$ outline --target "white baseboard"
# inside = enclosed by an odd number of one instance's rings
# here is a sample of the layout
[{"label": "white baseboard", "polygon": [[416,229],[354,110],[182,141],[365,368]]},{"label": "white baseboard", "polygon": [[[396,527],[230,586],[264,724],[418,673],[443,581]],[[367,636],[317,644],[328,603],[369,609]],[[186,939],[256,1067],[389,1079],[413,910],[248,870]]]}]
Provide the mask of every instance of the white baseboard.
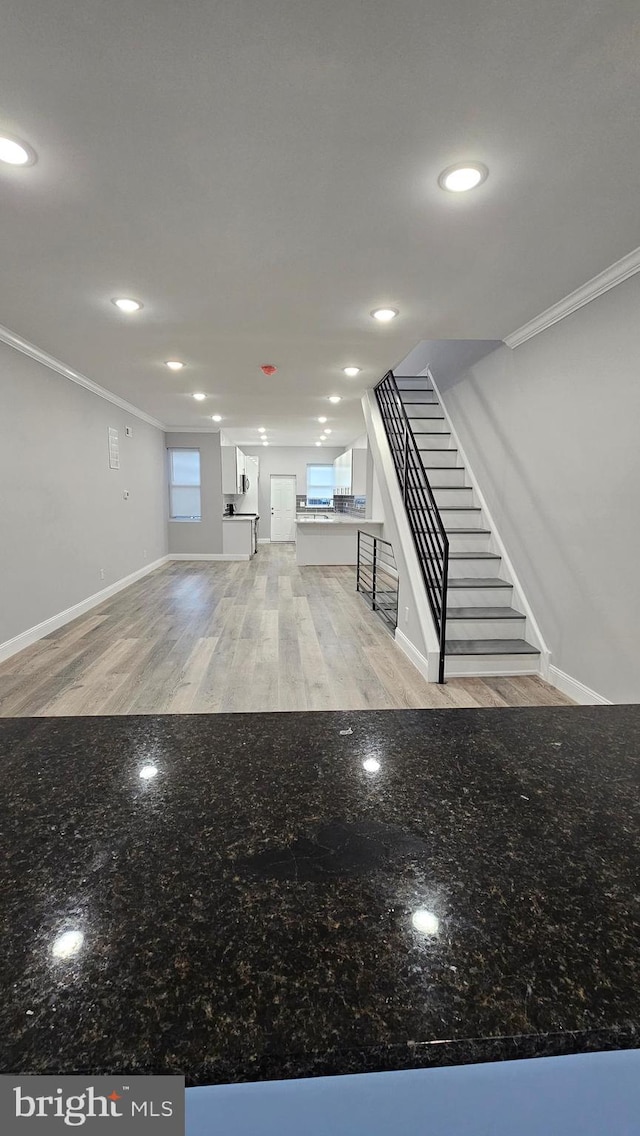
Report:
[{"label": "white baseboard", "polygon": [[163,565],[168,561],[169,557],[165,556],[143,567],[65,610],[32,627],[0,645],[0,662],[7,659],[97,606]]},{"label": "white baseboard", "polygon": [[552,664],[549,667],[548,682],[579,704],[584,705],[612,705],[611,701],[589,688],[578,680],[567,674]]},{"label": "white baseboard", "polygon": [[271,543],[271,539],[269,538],[259,538],[258,541],[259,544],[264,544]]},{"label": "white baseboard", "polygon": [[420,673],[427,681],[437,681],[439,658],[438,654],[434,653],[431,669],[431,678],[429,674],[429,659],[423,655],[405,634],[398,628],[395,629],[395,640],[396,644],[399,648],[407,657]]},{"label": "white baseboard", "polygon": [[170,553],[168,559],[172,561],[221,561],[230,562],[249,561],[251,558],[249,554],[234,554],[226,553],[208,554],[186,553]]}]

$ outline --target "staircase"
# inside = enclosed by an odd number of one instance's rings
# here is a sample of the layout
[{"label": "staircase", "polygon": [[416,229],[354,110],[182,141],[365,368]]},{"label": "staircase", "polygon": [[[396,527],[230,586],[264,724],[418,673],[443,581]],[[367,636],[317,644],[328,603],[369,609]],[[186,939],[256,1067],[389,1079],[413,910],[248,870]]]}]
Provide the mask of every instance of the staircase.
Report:
[{"label": "staircase", "polygon": [[448,559],[420,544],[419,526],[426,523],[420,503],[405,494],[405,503],[426,582],[437,575],[437,558],[447,578],[441,592],[445,599],[446,619],[443,623],[444,675],[518,674],[538,672],[540,651],[526,640],[526,617],[514,604],[514,589],[468,475],[453,441],[450,428],[429,378],[386,376],[380,385],[387,384],[387,409],[389,382],[401,417],[405,421],[404,456],[399,451],[397,423],[390,426],[383,402],[379,401],[400,482],[403,483],[402,463],[412,460],[407,455],[411,450],[419,481],[435,504],[448,542]]}]

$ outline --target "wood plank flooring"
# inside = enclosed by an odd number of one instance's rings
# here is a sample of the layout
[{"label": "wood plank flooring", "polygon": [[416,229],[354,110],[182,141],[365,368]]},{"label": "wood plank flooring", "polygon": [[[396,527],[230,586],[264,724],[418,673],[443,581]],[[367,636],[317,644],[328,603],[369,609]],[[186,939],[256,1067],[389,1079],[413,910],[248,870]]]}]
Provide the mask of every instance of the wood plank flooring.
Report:
[{"label": "wood plank flooring", "polygon": [[355,569],[348,567],[297,567],[293,545],[265,545],[250,563],[177,562],[166,565],[63,628],[0,664],[0,717],[26,716],[409,708],[441,708],[571,704],[570,700],[537,677],[451,679],[443,687],[427,684],[394,643],[388,631],[355,590]]}]

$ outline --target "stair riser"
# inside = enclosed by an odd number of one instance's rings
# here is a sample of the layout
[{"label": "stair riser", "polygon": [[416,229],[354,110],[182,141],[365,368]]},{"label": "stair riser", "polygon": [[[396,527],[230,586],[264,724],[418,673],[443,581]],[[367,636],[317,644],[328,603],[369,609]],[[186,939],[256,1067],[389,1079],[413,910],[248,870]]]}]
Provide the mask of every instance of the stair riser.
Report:
[{"label": "stair riser", "polygon": [[451,556],[449,562],[449,578],[454,579],[478,577],[492,578],[500,576],[501,560],[471,559],[456,560],[455,556]]},{"label": "stair riser", "polygon": [[513,602],[513,589],[509,587],[472,587],[464,588],[450,587],[448,591],[447,606],[451,608],[458,607],[489,606],[494,607],[502,606],[511,607]]},{"label": "stair riser", "polygon": [[539,656],[516,654],[514,655],[494,655],[486,656],[464,655],[447,657],[445,664],[445,677],[516,675],[540,674],[540,661]]},{"label": "stair riser", "polygon": [[407,414],[413,427],[414,422],[420,422],[426,419],[433,418],[439,418],[443,417],[443,411],[438,403],[424,403],[418,408],[413,405],[407,407]]},{"label": "stair riser", "polygon": [[435,404],[439,405],[435,392],[431,391],[422,391],[417,390],[410,392],[401,391],[401,400],[408,413],[416,406],[422,406],[426,404]]},{"label": "stair riser", "polygon": [[448,505],[461,507],[474,505],[474,495],[472,487],[462,488],[454,488],[450,489],[433,487],[433,492],[436,503],[439,507],[445,507]]},{"label": "stair riser", "polygon": [[448,535],[450,552],[474,551],[478,552],[489,551],[489,546],[491,534],[480,532],[476,534],[469,534],[471,533],[457,535],[450,533]]},{"label": "stair riser", "polygon": [[463,467],[457,467],[448,469],[438,468],[425,471],[432,489],[459,487],[465,486],[465,480],[466,472]]},{"label": "stair riser", "polygon": [[446,531],[449,527],[458,528],[476,528],[483,527],[482,515],[481,511],[463,509],[459,511],[453,511],[445,507],[439,509]]},{"label": "stair riser", "polygon": [[446,636],[448,640],[496,639],[523,639],[526,619],[522,618],[496,619],[482,619],[460,620],[448,618],[446,626]]},{"label": "stair riser", "polygon": [[[429,433],[431,437],[441,433],[447,433],[448,427],[446,420],[438,418],[423,419],[411,421],[411,426],[419,446],[420,444],[420,437],[424,438],[424,432]],[[428,444],[432,445],[431,439]],[[421,444],[425,445],[428,443],[424,442]],[[450,438],[450,432],[447,437]]]},{"label": "stair riser", "polygon": [[[450,433],[444,433],[440,431],[439,432],[430,434],[427,438],[423,436],[415,436],[419,450],[422,452],[427,449],[436,450],[449,450],[452,444]],[[442,433],[442,437],[439,437],[439,433]],[[431,427],[432,431],[435,428]]]},{"label": "stair riser", "polygon": [[456,450],[446,449],[441,449],[434,447],[431,451],[421,450],[421,457],[422,461],[425,466],[435,466],[443,468],[453,468],[457,466],[458,460],[458,455]]}]

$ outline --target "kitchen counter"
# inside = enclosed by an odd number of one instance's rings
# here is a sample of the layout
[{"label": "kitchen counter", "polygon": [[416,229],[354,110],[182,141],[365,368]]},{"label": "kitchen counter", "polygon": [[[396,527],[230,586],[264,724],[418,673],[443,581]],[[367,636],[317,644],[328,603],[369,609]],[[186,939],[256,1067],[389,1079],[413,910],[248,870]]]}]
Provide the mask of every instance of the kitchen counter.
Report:
[{"label": "kitchen counter", "polygon": [[307,517],[297,514],[296,521],[297,524],[326,524],[352,525],[363,528],[372,525],[380,526],[384,524],[384,521],[372,520],[362,517],[358,517],[347,515],[338,515],[325,517],[319,516],[311,516]]},{"label": "kitchen counter", "polygon": [[335,516],[327,519],[318,516],[304,519],[296,518],[296,560],[298,565],[355,565],[357,561],[357,535],[359,529],[382,537],[383,522],[348,516]]},{"label": "kitchen counter", "polygon": [[[638,1047],[640,1017],[640,793],[640,706],[11,719],[0,720],[0,808],[5,850],[0,866],[3,912],[0,1064],[3,1071],[39,1073],[185,1073],[191,1085],[413,1068]],[[61,934],[80,934],[77,953],[61,957]]]},{"label": "kitchen counter", "polygon": [[223,514],[222,544],[224,558],[234,560],[249,560],[256,552],[254,526],[259,519],[258,514],[235,514],[231,516]]}]

